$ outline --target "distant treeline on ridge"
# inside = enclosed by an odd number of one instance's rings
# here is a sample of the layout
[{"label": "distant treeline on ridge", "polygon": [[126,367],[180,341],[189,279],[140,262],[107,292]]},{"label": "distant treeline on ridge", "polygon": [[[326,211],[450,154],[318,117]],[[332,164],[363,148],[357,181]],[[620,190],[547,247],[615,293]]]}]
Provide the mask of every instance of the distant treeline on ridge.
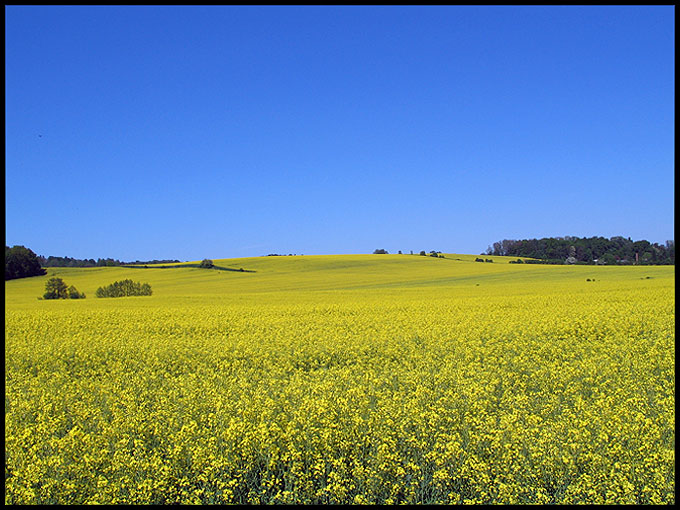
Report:
[{"label": "distant treeline on ridge", "polygon": [[674,240],[669,240],[663,245],[645,240],[636,241],[620,236],[616,236],[609,239],[602,237],[581,238],[571,236],[536,239],[512,240],[506,239],[494,243],[486,249],[485,255],[526,257],[537,259],[544,263],[570,264],[604,264],[609,265],[624,264],[657,265],[674,265]]},{"label": "distant treeline on ridge", "polygon": [[59,257],[51,256],[47,257],[41,256],[37,256],[38,261],[42,267],[103,267],[107,266],[138,265],[158,264],[177,263],[181,262],[178,260],[157,260],[145,261],[123,262],[109,258],[104,259],[100,258],[95,261],[94,259],[77,259],[69,257]]}]

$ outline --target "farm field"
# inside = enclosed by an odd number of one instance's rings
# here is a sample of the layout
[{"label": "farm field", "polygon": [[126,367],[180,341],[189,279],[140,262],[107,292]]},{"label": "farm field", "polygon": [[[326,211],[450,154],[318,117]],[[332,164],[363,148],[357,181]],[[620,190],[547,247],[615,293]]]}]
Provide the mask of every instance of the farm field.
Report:
[{"label": "farm field", "polygon": [[[445,259],[412,255],[340,255],[261,257],[214,260],[215,265],[237,271],[178,268],[49,268],[46,276],[5,281],[5,504],[300,503],[504,503],[591,503],[674,504],[675,478],[675,266],[557,266],[507,263],[512,257],[492,257],[493,263],[474,262],[475,255],[445,254]],[[153,296],[95,299],[96,288],[125,278],[150,283]],[[51,276],[57,276],[87,295],[85,300],[37,300]]]}]

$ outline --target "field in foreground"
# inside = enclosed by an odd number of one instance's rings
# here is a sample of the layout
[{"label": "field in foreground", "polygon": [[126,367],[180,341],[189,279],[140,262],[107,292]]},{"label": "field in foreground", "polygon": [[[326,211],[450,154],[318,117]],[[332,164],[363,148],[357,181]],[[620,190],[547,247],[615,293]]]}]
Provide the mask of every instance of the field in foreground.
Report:
[{"label": "field in foreground", "polygon": [[[342,255],[214,260],[217,265],[254,272],[219,271],[194,268],[150,269],[115,268],[50,269],[47,276],[5,282],[5,503],[674,503],[675,349],[674,267],[629,266],[621,267],[512,265],[499,256],[491,263],[476,263],[473,256],[449,255],[444,259],[404,255]],[[126,278],[151,283],[153,296],[96,300],[95,288]],[[56,274],[88,295],[86,300],[39,301],[46,279]]]}]

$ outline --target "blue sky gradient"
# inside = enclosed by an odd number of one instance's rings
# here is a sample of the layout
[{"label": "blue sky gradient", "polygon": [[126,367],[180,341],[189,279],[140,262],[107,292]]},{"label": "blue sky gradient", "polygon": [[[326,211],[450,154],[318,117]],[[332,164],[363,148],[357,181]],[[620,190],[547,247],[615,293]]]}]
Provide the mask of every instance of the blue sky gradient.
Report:
[{"label": "blue sky gradient", "polygon": [[370,253],[375,249],[480,253],[497,240],[559,236],[622,236],[662,243],[674,237],[674,7],[459,6],[173,7],[139,6],[6,6],[6,245],[24,244],[38,254],[87,258],[110,257],[122,260],[227,258],[280,253],[315,254]]}]

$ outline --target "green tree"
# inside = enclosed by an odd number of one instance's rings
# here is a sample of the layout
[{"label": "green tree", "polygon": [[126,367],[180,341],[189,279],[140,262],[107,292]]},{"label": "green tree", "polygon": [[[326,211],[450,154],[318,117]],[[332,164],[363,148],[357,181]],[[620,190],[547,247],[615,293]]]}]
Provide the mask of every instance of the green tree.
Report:
[{"label": "green tree", "polygon": [[610,253],[605,253],[602,258],[604,264],[608,265],[612,265],[616,264],[616,259],[614,255]]},{"label": "green tree", "polygon": [[84,293],[80,293],[72,284],[67,290],[68,296],[71,299],[82,299],[86,298]]},{"label": "green tree", "polygon": [[56,277],[52,277],[46,282],[45,287],[45,292],[43,296],[44,299],[66,299],[68,296],[68,290],[66,285],[64,281],[60,278]]},{"label": "green tree", "polygon": [[20,245],[16,245],[11,248],[6,245],[5,257],[6,261],[5,280],[35,276],[46,275],[46,270],[42,268],[36,254],[26,247]]},{"label": "green tree", "polygon": [[203,259],[199,266],[201,268],[213,268],[214,266],[214,264],[212,260],[208,259]]},{"label": "green tree", "polygon": [[140,295],[150,296],[152,293],[151,287],[149,283],[143,283],[141,286],[140,291]]}]

